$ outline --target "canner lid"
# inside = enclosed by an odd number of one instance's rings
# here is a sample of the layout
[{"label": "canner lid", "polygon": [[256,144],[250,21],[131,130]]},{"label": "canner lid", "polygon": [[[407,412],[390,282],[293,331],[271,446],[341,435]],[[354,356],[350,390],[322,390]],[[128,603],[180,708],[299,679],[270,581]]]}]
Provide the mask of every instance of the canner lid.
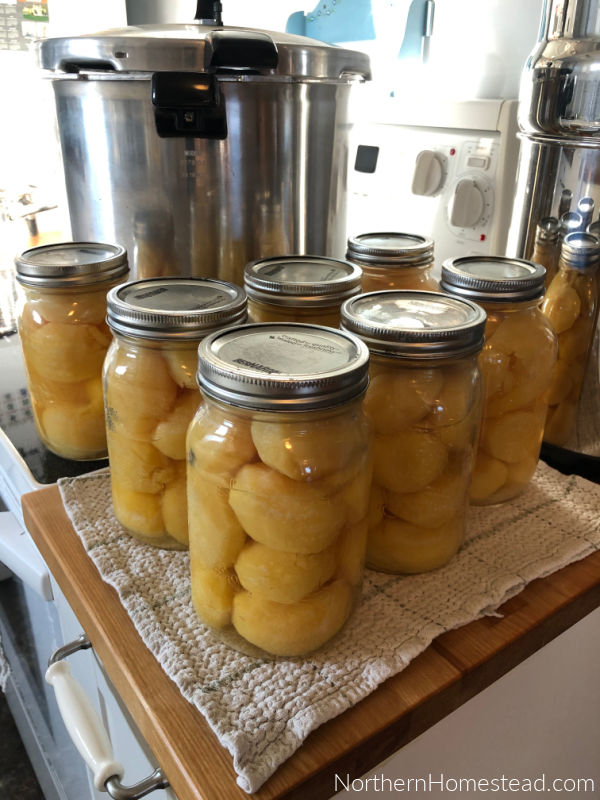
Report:
[{"label": "canner lid", "polygon": [[118,73],[166,71],[213,72],[226,79],[257,75],[263,76],[323,79],[371,79],[369,56],[365,54],[301,36],[286,33],[228,26],[205,25],[193,21],[188,24],[173,24],[133,26],[74,37],[52,38],[42,42],[40,48],[40,63],[44,69],[70,73],[87,70]]}]

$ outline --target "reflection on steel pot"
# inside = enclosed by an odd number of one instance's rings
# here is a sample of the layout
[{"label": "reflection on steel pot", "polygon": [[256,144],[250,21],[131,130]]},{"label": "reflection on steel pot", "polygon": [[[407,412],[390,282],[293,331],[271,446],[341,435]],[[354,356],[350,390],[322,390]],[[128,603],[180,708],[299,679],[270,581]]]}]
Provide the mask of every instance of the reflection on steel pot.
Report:
[{"label": "reflection on steel pot", "polygon": [[224,27],[203,13],[192,24],[131,27],[82,37],[45,40],[41,47],[41,66],[52,71],[73,235],[77,238],[118,241],[131,253],[133,274],[141,277],[172,274],[216,277],[242,284],[244,264],[253,259],[293,252],[343,257],[345,242],[345,226],[348,101],[352,83],[371,77],[367,55],[286,34]]}]

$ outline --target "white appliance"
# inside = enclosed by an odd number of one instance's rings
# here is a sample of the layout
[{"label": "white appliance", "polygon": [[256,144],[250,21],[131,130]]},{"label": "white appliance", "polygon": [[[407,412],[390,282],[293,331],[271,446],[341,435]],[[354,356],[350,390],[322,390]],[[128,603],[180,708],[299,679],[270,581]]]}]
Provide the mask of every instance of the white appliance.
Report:
[{"label": "white appliance", "polygon": [[[77,638],[83,630],[25,528],[21,508],[21,495],[52,483],[62,474],[74,475],[94,468],[89,462],[67,462],[48,452],[38,439],[32,419],[18,334],[0,338],[0,510],[0,546],[0,640],[11,671],[6,690],[6,698],[46,800],[99,800],[108,796],[94,788],[91,774],[72,743],[58,708],[54,691],[44,680],[48,660],[54,651]],[[113,752],[125,769],[123,781],[130,785],[152,774],[157,765],[93,651],[88,649],[72,655],[68,660],[74,676],[82,687],[108,733]],[[156,790],[151,796],[157,800],[171,800],[175,796],[168,790]]]},{"label": "white appliance", "polygon": [[348,236],[377,231],[399,231],[431,236],[435,244],[435,273],[438,277],[443,259],[463,255],[504,255],[513,204],[519,145],[517,137],[517,100],[476,100],[444,103],[428,101],[427,105],[407,107],[391,97],[371,110],[369,98],[357,100],[354,117],[369,120],[354,124],[350,139],[348,182]]}]

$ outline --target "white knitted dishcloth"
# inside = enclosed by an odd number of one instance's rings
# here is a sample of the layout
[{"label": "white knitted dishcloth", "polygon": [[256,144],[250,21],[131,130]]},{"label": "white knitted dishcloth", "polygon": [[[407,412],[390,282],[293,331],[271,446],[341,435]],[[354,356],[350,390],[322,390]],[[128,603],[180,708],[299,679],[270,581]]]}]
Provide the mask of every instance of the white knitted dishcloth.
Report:
[{"label": "white knitted dishcloth", "polygon": [[340,635],[328,646],[306,658],[263,660],[243,655],[218,642],[195,616],[190,601],[189,554],[162,550],[141,544],[129,536],[113,517],[108,472],[58,481],[67,513],[104,581],[115,587],[140,636],[185,697],[201,711],[222,744],[232,754],[239,787],[253,793],[297,749],[312,730],[359,702],[389,677],[399,672],[440,634],[488,614],[530,582],[600,549],[600,487],[581,478],[563,475],[541,463],[530,486],[522,496],[503,505],[470,509],[467,540],[458,555],[445,568],[417,576],[394,576],[367,570],[360,605]]}]

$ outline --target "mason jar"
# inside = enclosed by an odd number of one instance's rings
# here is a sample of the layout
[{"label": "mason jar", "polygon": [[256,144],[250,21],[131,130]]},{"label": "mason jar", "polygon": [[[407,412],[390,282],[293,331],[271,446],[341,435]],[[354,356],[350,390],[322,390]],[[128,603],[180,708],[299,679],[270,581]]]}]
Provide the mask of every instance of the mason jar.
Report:
[{"label": "mason jar", "polygon": [[371,477],[370,429],[361,406],[368,379],[368,349],[353,336],[326,327],[298,324],[262,323],[213,334],[200,344],[198,380],[204,399],[188,431],[188,495],[192,600],[199,618],[229,644],[245,652],[295,657],[316,650],[343,627],[360,592],[366,543],[368,502]]},{"label": "mason jar", "polygon": [[559,255],[561,247],[561,240],[560,236],[561,228],[559,221],[556,217],[545,217],[540,220],[536,227],[536,233],[534,243],[534,249],[530,260],[541,265],[546,269],[545,285],[546,291],[557,272],[558,266]]},{"label": "mason jar", "polygon": [[107,449],[102,389],[102,365],[112,337],[106,323],[106,293],[124,280],[129,272],[125,249],[117,245],[89,242],[70,242],[44,245],[27,250],[16,258],[16,278],[21,286],[18,322],[35,425],[42,442],[52,452],[67,459],[90,460],[106,458]]},{"label": "mason jar", "polygon": [[374,427],[374,464],[368,527],[367,567],[392,573],[419,573],[438,568],[450,560],[458,550],[464,538],[469,485],[481,414],[481,385],[477,357],[483,343],[485,312],[473,303],[436,293],[412,291],[385,291],[366,294],[346,302],[342,309],[342,329],[359,335],[369,347],[371,360],[371,380],[363,406]]},{"label": "mason jar", "polygon": [[186,478],[186,431],[201,401],[196,379],[198,344],[208,333],[246,320],[246,298],[241,288],[218,280],[202,279],[155,278],[134,281],[115,288],[108,295],[108,323],[114,335],[104,366],[104,391],[108,448],[114,516],[134,537],[148,544],[167,549],[186,549],[188,541]]},{"label": "mason jar", "polygon": [[537,467],[557,350],[556,335],[539,306],[544,293],[545,270],[541,265],[518,259],[490,256],[470,256],[448,260],[443,264],[441,288],[450,294],[475,301],[485,309],[487,316],[484,347],[479,357],[484,393],[482,424],[478,451],[471,484],[470,495],[472,503],[481,505],[504,502],[520,494],[529,483]]},{"label": "mason jar", "polygon": [[[574,444],[581,396],[597,324],[599,303],[598,266],[600,262],[600,240],[592,234],[580,232],[567,235],[562,244],[558,273],[552,282],[542,305],[542,310],[558,335],[558,359],[555,366],[544,433],[544,441],[559,446]],[[596,363],[590,373],[590,378],[594,383],[596,397],[598,388],[598,367]]]},{"label": "mason jar", "polygon": [[251,262],[246,265],[244,273],[244,287],[247,294],[249,319],[253,322],[296,322],[322,325],[338,328],[340,321],[340,306],[346,299],[361,292],[361,269],[345,261],[317,256],[291,255],[268,258]]},{"label": "mason jar", "polygon": [[434,241],[430,238],[416,234],[394,232],[366,233],[348,239],[346,257],[348,261],[362,268],[362,292],[399,289],[410,290],[439,291],[439,284],[431,274],[434,264]]}]

